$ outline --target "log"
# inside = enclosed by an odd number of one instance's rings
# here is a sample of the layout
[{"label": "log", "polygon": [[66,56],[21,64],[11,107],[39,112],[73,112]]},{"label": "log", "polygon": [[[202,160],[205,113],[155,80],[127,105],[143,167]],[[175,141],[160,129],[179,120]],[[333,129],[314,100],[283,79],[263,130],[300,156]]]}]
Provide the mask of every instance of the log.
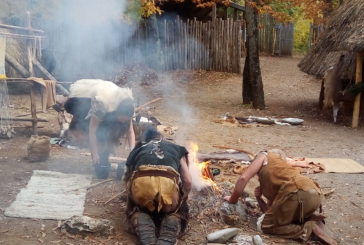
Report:
[{"label": "log", "polygon": [[48,79],[56,81],[56,86],[64,95],[68,95],[69,93],[69,91],[62,86],[62,85],[58,83],[57,79],[43,67],[41,63],[35,58],[33,60],[34,65],[37,66],[37,67]]},{"label": "log", "polygon": [[[363,79],[362,75],[363,67],[363,59],[364,53],[357,53],[356,60],[356,71],[355,84],[359,84],[362,83]],[[360,105],[360,100],[361,94],[359,93],[355,98],[354,106],[353,110],[352,127],[353,128],[357,128],[359,124]]]},{"label": "log", "polygon": [[24,77],[29,77],[30,75],[29,71],[23,66],[19,63],[17,61],[15,58],[8,54],[6,54],[5,59],[9,64],[10,65]]}]

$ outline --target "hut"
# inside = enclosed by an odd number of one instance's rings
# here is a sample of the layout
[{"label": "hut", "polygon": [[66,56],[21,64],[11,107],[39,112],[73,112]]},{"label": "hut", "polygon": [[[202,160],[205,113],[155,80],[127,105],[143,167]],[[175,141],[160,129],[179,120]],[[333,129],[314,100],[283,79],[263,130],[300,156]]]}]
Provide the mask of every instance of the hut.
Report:
[{"label": "hut", "polygon": [[[340,7],[334,11],[328,22],[326,29],[320,36],[318,41],[304,58],[298,65],[302,71],[320,78],[322,78],[327,70],[332,66],[338,63],[341,56],[344,55],[344,59],[341,65],[339,73],[340,78],[353,83],[352,87],[363,87],[358,85],[362,83],[363,62],[364,44],[364,1],[360,0],[347,0],[342,3]],[[357,127],[359,122],[360,93],[359,92],[355,99],[353,113],[352,127]]]}]

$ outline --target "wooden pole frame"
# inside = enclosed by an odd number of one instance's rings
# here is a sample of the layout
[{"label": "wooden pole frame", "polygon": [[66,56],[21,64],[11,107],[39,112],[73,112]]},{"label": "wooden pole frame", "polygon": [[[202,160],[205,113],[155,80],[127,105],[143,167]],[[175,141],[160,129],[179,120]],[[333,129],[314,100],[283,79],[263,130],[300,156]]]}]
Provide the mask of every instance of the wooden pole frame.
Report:
[{"label": "wooden pole frame", "polygon": [[[358,52],[356,56],[356,69],[355,84],[359,84],[363,82],[363,64],[364,52]],[[359,124],[360,108],[361,94],[359,93],[356,97],[355,99],[353,111],[352,126],[352,128],[357,128]]]}]

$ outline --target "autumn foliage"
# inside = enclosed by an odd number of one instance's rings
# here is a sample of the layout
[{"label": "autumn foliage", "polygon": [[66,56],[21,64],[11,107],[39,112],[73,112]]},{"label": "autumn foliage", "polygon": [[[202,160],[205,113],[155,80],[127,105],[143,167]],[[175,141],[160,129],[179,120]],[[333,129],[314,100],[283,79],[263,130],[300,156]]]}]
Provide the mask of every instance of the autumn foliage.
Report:
[{"label": "autumn foliage", "polygon": [[[281,22],[285,22],[292,21],[292,15],[288,12],[295,9],[301,9],[304,13],[306,18],[311,20],[316,23],[321,23],[324,19],[324,12],[328,7],[327,0],[259,0],[255,2],[249,2],[261,13],[268,13],[276,19]],[[141,15],[144,17],[148,17],[154,14],[161,14],[163,10],[158,6],[169,0],[141,0]],[[177,2],[191,1],[198,7],[203,8],[210,7],[216,4],[222,4],[227,6],[233,0],[171,0]]]}]

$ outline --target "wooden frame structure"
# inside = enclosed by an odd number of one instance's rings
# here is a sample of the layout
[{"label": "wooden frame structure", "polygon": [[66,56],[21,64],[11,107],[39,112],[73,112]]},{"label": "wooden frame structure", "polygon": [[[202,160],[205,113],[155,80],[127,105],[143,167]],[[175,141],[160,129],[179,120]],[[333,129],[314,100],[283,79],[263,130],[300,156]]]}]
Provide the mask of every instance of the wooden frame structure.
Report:
[{"label": "wooden frame structure", "polygon": [[[41,64],[38,60],[36,56],[37,51],[33,49],[33,42],[36,38],[40,40],[44,37],[40,35],[44,33],[44,31],[32,28],[31,23],[31,19],[30,14],[31,13],[27,12],[27,27],[23,27],[3,24],[0,23],[0,28],[3,28],[18,31],[26,31],[26,34],[16,34],[12,33],[0,32],[0,34],[8,38],[15,38],[26,39],[26,45],[28,65],[28,69],[27,69],[17,62],[17,60],[9,55],[6,55],[5,60],[16,70],[24,77],[29,77],[27,78],[9,78],[3,79],[10,83],[28,83],[30,86],[30,102],[31,118],[7,118],[7,120],[20,121],[30,121],[32,124],[33,135],[38,135],[38,122],[49,122],[44,119],[40,119],[37,117],[36,102],[36,96],[35,87],[38,82],[30,78],[35,76],[33,64],[49,79],[56,81],[56,80]],[[57,88],[59,88],[64,94],[68,94],[68,92],[61,84],[56,84]],[[37,35],[33,33],[38,33]]]}]

